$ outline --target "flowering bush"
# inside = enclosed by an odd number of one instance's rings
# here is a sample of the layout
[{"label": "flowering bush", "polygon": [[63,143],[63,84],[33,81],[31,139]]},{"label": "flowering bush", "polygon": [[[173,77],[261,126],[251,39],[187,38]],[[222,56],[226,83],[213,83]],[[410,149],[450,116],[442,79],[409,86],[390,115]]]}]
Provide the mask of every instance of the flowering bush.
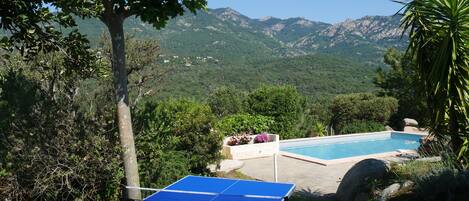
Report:
[{"label": "flowering bush", "polygon": [[234,146],[239,145],[249,144],[252,138],[249,134],[245,133],[241,133],[243,134],[236,135],[231,137],[230,138],[227,144],[230,146]]},{"label": "flowering bush", "polygon": [[254,143],[264,143],[269,142],[269,138],[268,133],[264,132],[262,133],[257,135],[254,139]]},{"label": "flowering bush", "polygon": [[241,135],[239,140],[239,144],[241,145],[245,144],[249,144],[250,143],[252,138],[249,134],[245,133]]}]

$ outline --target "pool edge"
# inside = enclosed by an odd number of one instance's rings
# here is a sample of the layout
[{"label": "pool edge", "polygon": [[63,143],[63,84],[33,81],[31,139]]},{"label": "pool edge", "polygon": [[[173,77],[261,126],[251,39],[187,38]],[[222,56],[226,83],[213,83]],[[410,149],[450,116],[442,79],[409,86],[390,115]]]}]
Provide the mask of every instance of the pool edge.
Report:
[{"label": "pool edge", "polygon": [[[358,156],[349,157],[337,159],[326,160],[302,155],[280,150],[279,153],[283,156],[300,160],[317,164],[325,166],[336,164],[352,162],[357,162],[365,159],[374,158],[383,158],[397,156],[404,153],[417,153],[417,150],[398,150],[390,152],[385,152],[381,153]],[[341,135],[320,137],[302,138],[299,139],[283,140],[280,141],[280,145],[283,143],[296,142],[307,141],[314,140],[314,141],[327,139],[342,138],[365,136],[375,135],[390,134],[390,135],[394,133],[401,134],[414,135],[419,136],[423,138],[428,134],[415,133],[396,131],[383,131],[381,132],[374,132],[353,134]]]},{"label": "pool edge", "polygon": [[325,166],[339,164],[344,163],[357,162],[366,159],[375,158],[379,159],[380,158],[384,158],[389,157],[398,156],[405,153],[411,153],[413,154],[418,152],[415,150],[399,150],[401,151],[383,152],[385,153],[373,154],[365,155],[361,156],[349,157],[338,159],[327,160],[311,157],[301,155],[283,151],[280,151],[280,154],[283,156],[296,159],[321,165]]}]

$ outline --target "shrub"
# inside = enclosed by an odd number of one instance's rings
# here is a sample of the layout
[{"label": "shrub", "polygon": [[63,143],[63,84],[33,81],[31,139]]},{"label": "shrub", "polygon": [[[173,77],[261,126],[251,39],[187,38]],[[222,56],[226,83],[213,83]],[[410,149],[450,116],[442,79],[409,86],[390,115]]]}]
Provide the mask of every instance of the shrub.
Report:
[{"label": "shrub", "polygon": [[[220,151],[223,137],[220,133],[213,130],[212,127],[215,118],[208,105],[205,105],[186,100],[171,100],[155,103],[147,103],[138,115],[138,121],[142,126],[140,131],[136,136],[136,144],[138,153],[142,184],[152,187],[161,187],[171,182],[180,177],[185,176],[187,172],[194,174],[208,174],[207,165],[217,163],[221,158]],[[154,183],[156,179],[162,177],[163,175],[167,182],[160,182]],[[162,153],[174,153],[174,158]],[[160,157],[166,157],[171,160],[163,161]],[[170,167],[170,170],[165,170],[164,167]]]},{"label": "shrub", "polygon": [[353,121],[355,122],[348,123],[345,125],[344,125],[340,131],[340,133],[345,134],[361,133],[366,132],[372,132],[383,131],[385,130],[385,126],[382,123],[370,121]]},{"label": "shrub", "polygon": [[413,57],[404,54],[397,49],[391,48],[384,55],[384,61],[388,66],[387,71],[380,68],[377,70],[377,74],[374,80],[374,84],[381,89],[379,93],[383,95],[394,97],[398,100],[399,107],[395,114],[391,116],[390,123],[391,126],[399,130],[403,129],[401,122],[403,118],[409,118],[416,119],[419,123],[420,126],[425,127],[429,121],[429,117],[428,108],[426,102],[426,96],[424,92],[424,87],[422,84],[416,69],[416,65]]},{"label": "shrub", "polygon": [[[141,177],[141,182],[145,187],[150,186],[148,187],[162,188],[187,175],[194,174],[190,171],[191,166],[189,158],[188,153],[184,151],[164,150],[156,150],[155,152],[145,153],[144,158],[139,158],[139,164],[140,162],[139,170]],[[139,156],[143,155],[141,152]]]},{"label": "shrub", "polygon": [[241,133],[245,133],[254,134],[266,131],[270,131],[270,127],[272,126],[274,122],[272,118],[260,115],[239,114],[235,115],[227,116],[218,122],[216,127],[219,132],[226,136],[236,135]]},{"label": "shrub", "polygon": [[327,133],[326,130],[327,129],[325,125],[323,123],[319,122],[315,122],[312,127],[311,130],[311,134],[313,134],[315,136],[319,136],[319,137],[323,136]]},{"label": "shrub", "polygon": [[344,133],[343,128],[346,125],[355,122],[365,121],[366,122],[376,122],[385,125],[389,120],[392,114],[396,112],[398,105],[396,98],[386,97],[378,97],[372,94],[366,93],[360,93],[358,94],[350,94],[337,96],[330,107],[333,116],[331,120],[331,123],[336,132],[340,134]]},{"label": "shrub", "polygon": [[469,171],[460,171],[449,169],[444,170],[429,172],[429,173],[417,179],[415,188],[405,193],[399,194],[395,197],[390,200],[394,201],[443,201],[441,200],[450,201],[466,201],[469,196]]},{"label": "shrub", "polygon": [[[99,107],[97,112],[85,114],[79,109],[79,105],[74,96],[80,96],[80,93],[75,94],[78,89],[75,84],[81,79],[64,72],[65,77],[55,77],[54,81],[42,78],[49,72],[42,67],[40,72],[36,72],[25,69],[21,71],[10,70],[0,80],[0,197],[4,200],[117,200],[120,196],[120,184],[124,174],[122,168],[119,145],[111,108],[101,101],[97,101]],[[60,65],[56,64],[53,68],[59,71]]]},{"label": "shrub", "polygon": [[247,100],[249,113],[256,115],[261,115],[271,117],[276,122],[270,127],[270,131],[280,135],[284,139],[299,137],[303,137],[296,127],[300,120],[300,118],[304,105],[304,99],[293,86],[265,86],[257,89],[249,94]]},{"label": "shrub", "polygon": [[218,117],[222,117],[239,113],[243,112],[245,104],[245,93],[236,89],[232,87],[222,87],[217,89],[211,93],[208,99],[208,104],[212,110]]},{"label": "shrub", "polygon": [[409,180],[415,181],[434,171],[439,171],[445,169],[447,166],[442,162],[436,162],[416,161],[412,161],[402,164],[392,164],[391,172],[395,175],[392,175],[398,178],[397,179],[402,181]]}]

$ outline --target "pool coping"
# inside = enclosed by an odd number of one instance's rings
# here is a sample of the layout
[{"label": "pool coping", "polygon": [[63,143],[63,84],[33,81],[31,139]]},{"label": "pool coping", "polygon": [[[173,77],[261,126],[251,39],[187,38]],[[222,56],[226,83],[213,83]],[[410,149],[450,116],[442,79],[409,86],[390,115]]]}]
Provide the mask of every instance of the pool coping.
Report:
[{"label": "pool coping", "polygon": [[[418,152],[415,150],[407,150],[398,150],[390,152],[385,152],[376,154],[372,154],[359,156],[349,157],[337,159],[327,160],[296,154],[290,152],[282,151],[278,152],[283,156],[309,162],[310,162],[325,166],[330,165],[351,162],[357,162],[365,159],[372,158],[382,158],[396,156],[403,154],[415,154]],[[415,135],[423,137],[427,136],[426,134],[395,131],[385,131],[381,132],[374,132],[366,133],[352,134],[332,136],[319,137],[305,138],[298,139],[284,140],[280,141],[280,143],[297,142],[315,140],[313,141],[325,139],[343,138],[363,136],[377,135],[397,133],[402,134]]]}]

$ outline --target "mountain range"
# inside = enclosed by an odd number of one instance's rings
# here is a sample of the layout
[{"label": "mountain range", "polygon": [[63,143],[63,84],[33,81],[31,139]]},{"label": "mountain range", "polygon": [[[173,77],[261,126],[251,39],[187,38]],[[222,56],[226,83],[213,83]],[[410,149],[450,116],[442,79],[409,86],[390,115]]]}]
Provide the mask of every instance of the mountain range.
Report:
[{"label": "mountain range", "polygon": [[[230,8],[202,10],[195,15],[188,14],[170,20],[165,28],[158,30],[136,18],[126,19],[125,30],[139,38],[157,40],[161,47],[162,54],[157,59],[158,64],[173,70],[162,80],[149,85],[159,86],[152,91],[159,91],[151,96],[157,99],[171,97],[188,97],[204,100],[213,89],[222,86],[234,86],[242,90],[251,90],[261,85],[270,84],[287,84],[296,86],[300,92],[314,100],[330,97],[343,93],[370,92],[377,90],[372,81],[378,67],[386,67],[383,62],[383,53],[389,48],[405,49],[407,42],[407,37],[399,27],[400,16],[368,16],[354,20],[348,20],[334,24],[313,21],[303,18],[282,19],[271,17],[252,19]],[[96,19],[76,19],[81,32],[87,35],[91,42],[97,44],[101,34],[106,30],[104,25]]]},{"label": "mountain range", "polygon": [[[136,18],[131,18],[126,21],[125,28],[139,37],[157,39],[163,49],[169,53],[184,56],[212,56],[227,61],[233,61],[271,58],[276,57],[289,57],[322,53],[333,54],[364,62],[380,63],[383,51],[391,47],[402,49],[407,45],[407,36],[402,36],[403,30],[399,28],[400,22],[400,16],[368,16],[354,20],[348,20],[335,24],[312,21],[304,18],[297,18],[281,19],[273,17],[267,17],[259,19],[252,19],[230,8],[221,8],[198,12],[195,16],[190,14],[172,19],[164,29],[158,31],[150,25],[142,22]],[[104,25],[95,19],[78,20],[79,28],[93,40],[99,36],[104,29]]]}]

